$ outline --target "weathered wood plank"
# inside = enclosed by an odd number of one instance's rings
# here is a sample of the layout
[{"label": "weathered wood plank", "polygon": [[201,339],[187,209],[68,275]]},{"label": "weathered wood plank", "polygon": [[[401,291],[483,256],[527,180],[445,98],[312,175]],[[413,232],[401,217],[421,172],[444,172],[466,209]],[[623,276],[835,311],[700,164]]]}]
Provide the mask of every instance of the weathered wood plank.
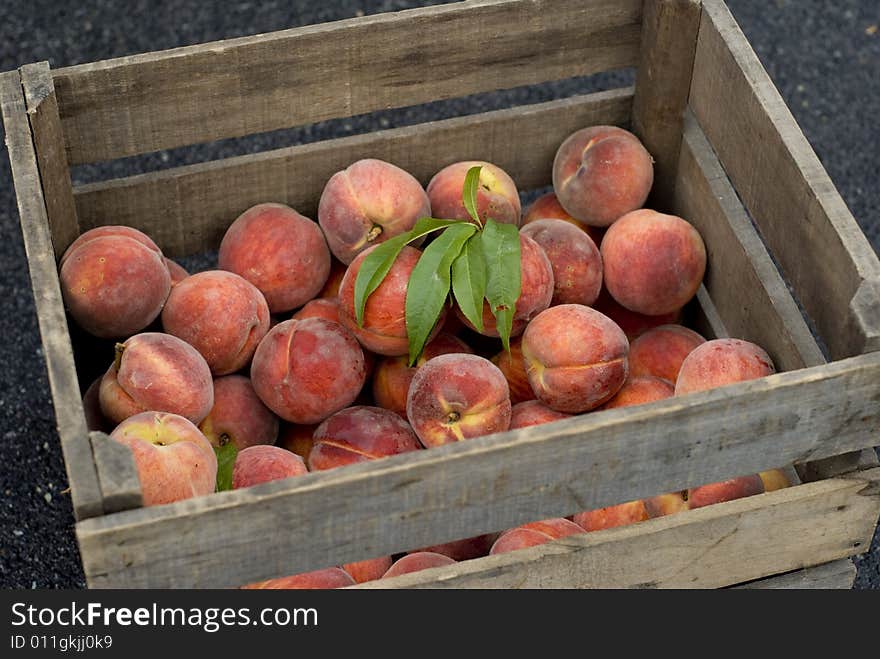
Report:
[{"label": "weathered wood plank", "polygon": [[[144,508],[86,521],[76,526],[89,586],[231,586],[504,529],[524,522],[586,510],[865,447],[876,441],[880,427],[880,352],[640,406],[587,414],[566,420],[375,461],[162,506]],[[254,537],[273,537],[273,542],[262,545],[259,560],[253,558]]]},{"label": "weathered wood plank", "polygon": [[767,350],[778,370],[790,370],[824,363],[824,358],[796,304],[704,135],[689,112],[685,124],[675,195],[675,211],[696,226],[706,243],[708,262],[704,283],[731,336],[755,342]]},{"label": "weathered wood plank", "polygon": [[780,575],[754,581],[733,587],[733,589],[851,589],[857,571],[852,559],[845,558],[820,565],[800,569]]},{"label": "weathered wood plank", "polygon": [[593,123],[629,124],[633,89],[625,88],[532,105],[309,144],[141,175],[79,187],[76,191],[77,208],[83,229],[112,222],[135,226],[152,236],[168,256],[181,256],[217,248],[228,226],[242,212],[254,204],[270,200],[285,203],[314,219],[320,194],[331,175],[363,157],[379,158],[395,163],[426,184],[436,171],[450,162],[465,159],[489,160],[505,169],[523,190],[549,185],[555,151],[568,134]]},{"label": "weathered wood plank", "polygon": [[705,286],[702,282],[696,294],[692,317],[688,320],[688,325],[707,339],[722,338],[729,338],[731,335]]},{"label": "weathered wood plank", "polygon": [[49,382],[75,516],[80,520],[102,514],[102,501],[88,436],[63,303],[35,153],[28,121],[19,71],[0,73],[0,99],[8,152],[16,193],[22,231]]},{"label": "weathered wood plank", "polygon": [[638,54],[642,0],[474,0],[377,15],[57,69],[54,73],[70,161],[74,164],[122,157],[145,152],[290,127],[345,116],[600,72],[635,65]]},{"label": "weathered wood plank", "polygon": [[690,99],[690,105],[736,189],[792,285],[799,300],[814,321],[833,359],[880,348],[880,314],[876,310],[880,280],[880,262],[739,27],[722,0],[704,0]]},{"label": "weathered wood plank", "polygon": [[852,555],[870,544],[875,520],[880,509],[879,469],[858,480],[837,479],[789,488],[622,527],[570,536],[544,545],[362,584],[354,589],[419,588],[717,588],[790,570],[807,564],[829,561]]},{"label": "weathered wood plank", "polygon": [[140,507],[143,503],[141,487],[131,450],[125,446],[109,438],[104,432],[90,432],[90,439],[103,500],[104,515]]},{"label": "weathered wood plank", "polygon": [[28,116],[33,137],[54,251],[57,261],[72,241],[79,235],[79,231],[70,174],[56,96],[48,63],[40,62],[22,66],[20,70],[22,86],[24,90]]},{"label": "weathered wood plank", "polygon": [[701,10],[701,0],[646,0],[643,11],[640,59],[636,77],[636,90],[633,107],[633,129],[654,158],[654,184],[649,201],[649,207],[668,211],[672,205],[682,133],[683,114],[688,102]]}]

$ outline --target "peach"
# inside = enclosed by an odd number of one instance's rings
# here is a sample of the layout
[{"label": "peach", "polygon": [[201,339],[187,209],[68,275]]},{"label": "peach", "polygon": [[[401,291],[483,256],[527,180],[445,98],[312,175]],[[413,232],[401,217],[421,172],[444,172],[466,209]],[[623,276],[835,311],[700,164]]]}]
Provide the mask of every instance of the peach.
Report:
[{"label": "peach", "polygon": [[331,266],[330,273],[323,287],[318,293],[317,298],[337,298],[340,285],[345,273],[347,269],[347,265],[335,258],[331,257]]},{"label": "peach", "polygon": [[491,163],[483,161],[460,161],[446,166],[434,175],[427,186],[427,194],[429,198],[432,216],[436,218],[470,221],[470,216],[463,203],[462,198],[463,187],[468,170],[476,166],[481,166],[476,204],[477,214],[483,224],[490,218],[497,222],[519,226],[521,221],[521,204],[517,188],[511,177],[501,168]]},{"label": "peach", "polygon": [[664,379],[651,376],[634,376],[630,374],[623,386],[614,396],[598,409],[604,410],[632,406],[664,399],[674,396],[674,387],[672,383]]},{"label": "peach", "polygon": [[408,553],[425,552],[430,552],[444,555],[456,561],[462,561],[487,556],[492,545],[498,537],[499,533],[490,533],[422,548]]},{"label": "peach", "polygon": [[764,492],[769,492],[790,487],[792,484],[785,472],[781,469],[773,469],[760,472],[758,474],[763,484]]},{"label": "peach", "polygon": [[604,286],[598,298],[592,307],[609,317],[623,330],[629,340],[632,341],[645,332],[659,326],[678,323],[681,317],[681,308],[670,313],[653,316],[638,313],[628,310],[613,299]]},{"label": "peach", "polygon": [[408,554],[398,559],[385,573],[382,578],[390,578],[426,569],[445,566],[458,562],[453,559],[445,555],[433,552],[421,551]]},{"label": "peach", "polygon": [[90,334],[102,338],[126,338],[148,327],[159,315],[171,289],[171,277],[158,248],[145,234],[127,227],[102,227],[85,232],[74,241],[61,257],[59,277],[64,303],[76,324]]},{"label": "peach", "polygon": [[268,445],[251,445],[238,452],[233,468],[232,481],[232,489],[240,489],[280,479],[302,475],[308,472],[303,459],[299,456],[278,446]]},{"label": "peach", "polygon": [[702,281],[706,266],[706,249],[700,234],[690,223],[679,217],[645,209],[634,211],[623,216],[610,227],[603,238],[600,250],[604,266],[604,283],[611,296],[624,307],[635,312],[653,316],[675,312],[694,297]]},{"label": "peach", "polygon": [[251,366],[251,380],[257,394],[266,406],[284,420],[299,424],[317,423],[354,402],[364,385],[366,378],[364,355],[360,346],[351,334],[339,324],[322,318],[309,318],[302,320],[291,319],[280,323],[272,328],[257,348]]},{"label": "peach", "polygon": [[308,302],[291,316],[292,319],[302,319],[315,317],[327,319],[341,324],[339,308],[339,303],[337,298],[316,298]]},{"label": "peach", "polygon": [[588,235],[570,224],[558,219],[541,219],[524,226],[521,233],[532,238],[540,245],[547,255],[553,272],[554,290],[551,305],[571,303],[589,306],[595,302],[602,288],[603,267],[602,260],[598,247]]},{"label": "peach", "polygon": [[325,234],[331,252],[341,263],[350,264],[357,254],[367,248],[410,230],[419,218],[430,216],[431,209],[428,197],[418,180],[402,169],[390,163],[376,159],[361,159],[330,177],[323,190],[318,207],[318,221]]},{"label": "peach", "polygon": [[380,360],[373,375],[372,390],[374,401],[378,406],[392,411],[406,418],[406,400],[410,384],[417,369],[430,359],[439,355],[460,353],[473,354],[473,350],[462,340],[450,334],[441,331],[435,338],[426,345],[413,367],[408,366],[408,356],[387,357]]},{"label": "peach", "polygon": [[596,245],[600,245],[605,228],[592,226],[583,223],[574,218],[561,206],[555,193],[551,191],[540,196],[524,210],[522,225],[524,227],[533,222],[544,219],[557,219],[562,220],[586,232]]},{"label": "peach", "polygon": [[113,429],[113,425],[104,415],[100,406],[100,399],[99,395],[100,389],[101,377],[97,377],[90,385],[83,396],[82,400],[87,429],[90,431],[96,431],[109,432]]},{"label": "peach", "polygon": [[[512,338],[522,334],[527,324],[539,313],[550,306],[554,292],[554,278],[552,266],[547,255],[537,242],[527,235],[520,232],[521,292],[516,301],[511,333]],[[488,302],[484,302],[482,317],[484,328],[481,334],[493,337],[499,337],[495,319]],[[456,313],[462,322],[470,329],[478,331],[456,305]]]},{"label": "peach", "polygon": [[190,276],[187,270],[177,263],[166,257],[162,258],[169,272],[172,287],[173,287],[185,279]]},{"label": "peach", "polygon": [[242,586],[241,589],[333,589],[356,585],[356,582],[348,572],[338,567],[332,567],[304,573],[271,579]]},{"label": "peach", "polygon": [[510,351],[502,350],[490,359],[501,370],[508,382],[510,392],[511,402],[514,406],[519,403],[536,399],[528,379],[522,353],[522,337],[520,336],[510,341]]},{"label": "peach", "polygon": [[492,546],[490,551],[491,555],[517,550],[538,545],[567,536],[581,534],[585,532],[584,528],[566,518],[550,518],[540,521],[526,524],[504,531]]},{"label": "peach", "polygon": [[307,460],[310,471],[324,470],[421,449],[421,445],[409,423],[393,412],[379,407],[363,406],[352,406],[335,413],[322,422],[313,434],[313,445]]},{"label": "peach", "polygon": [[352,577],[356,583],[363,583],[379,579],[388,571],[392,565],[393,561],[392,555],[355,562],[343,565],[342,569],[346,571]]},{"label": "peach", "polygon": [[674,384],[684,359],[698,346],[707,340],[696,332],[678,324],[666,324],[647,331],[631,342],[629,356],[630,371],[633,376],[653,376],[664,379]]},{"label": "peach", "polygon": [[220,269],[233,272],[245,278],[263,293],[271,313],[280,313],[295,309],[316,296],[325,284],[330,273],[331,257],[324,235],[318,224],[286,205],[275,203],[263,203],[252,207],[241,214],[226,231],[220,245],[218,261]]},{"label": "peach", "polygon": [[279,420],[275,414],[264,405],[257,395],[249,378],[241,375],[229,375],[213,380],[214,404],[210,412],[199,425],[201,431],[215,448],[222,446],[231,441],[239,451],[250,446],[264,444],[274,444],[278,436],[279,428]]},{"label": "peach", "polygon": [[572,521],[587,531],[592,531],[623,526],[649,519],[647,508],[642,500],[636,500],[608,507],[575,514]]},{"label": "peach", "polygon": [[573,415],[554,410],[538,400],[526,401],[513,405],[510,429],[520,428],[548,423],[559,420],[571,417]]},{"label": "peach", "polygon": [[628,342],[622,330],[608,317],[586,306],[569,304],[551,307],[532,319],[523,336],[522,349],[529,382],[538,399],[559,412],[580,413],[594,409],[613,397],[622,387],[628,375]]},{"label": "peach", "polygon": [[594,126],[576,131],[567,137],[557,150],[552,167],[553,188],[562,207],[577,220],[592,226],[607,227],[627,213],[643,207],[653,184],[653,159],[637,137],[628,131],[614,126]]},{"label": "peach", "polygon": [[116,347],[116,357],[102,378],[99,394],[101,410],[110,421],[117,424],[132,415],[147,411],[169,412],[185,417],[195,424],[199,423],[210,413],[214,400],[211,373],[206,361],[198,351],[186,342],[169,334],[146,332],[134,336]]},{"label": "peach", "polygon": [[758,378],[775,373],[775,368],[769,355],[759,346],[753,343],[738,339],[728,338],[710,340],[698,346],[683,361],[675,386],[675,394],[680,395],[709,389],[742,381]]},{"label": "peach", "polygon": [[320,424],[295,424],[283,422],[280,429],[278,441],[278,445],[285,449],[295,453],[306,460],[313,445],[313,434],[315,430]]},{"label": "peach", "polygon": [[164,331],[185,341],[197,349],[207,361],[213,375],[220,376],[236,372],[249,363],[257,346],[269,329],[269,310],[264,296],[253,284],[237,274],[220,270],[214,270],[195,274],[185,279],[172,289],[161,315]]},{"label": "peach", "polygon": [[700,486],[688,490],[687,501],[689,509],[694,509],[713,504],[750,496],[764,492],[763,480],[755,474]]},{"label": "peach", "polygon": [[645,507],[648,514],[649,518],[655,518],[673,514],[685,511],[689,508],[686,496],[688,491],[677,491],[656,496],[644,500]]},{"label": "peach", "polygon": [[510,424],[511,406],[507,382],[502,372],[489,360],[476,355],[462,354],[446,354],[432,358],[418,369],[410,385],[407,401],[407,417],[423,445],[428,448],[507,430]]},{"label": "peach", "polygon": [[[386,356],[408,355],[409,349],[405,318],[405,303],[409,278],[421,254],[418,249],[408,246],[401,250],[384,279],[366,301],[362,326],[357,323],[354,302],[355,282],[363,260],[375,247],[363,251],[351,262],[339,289],[340,311],[340,320],[345,327],[350,330],[365,349]],[[431,338],[441,329],[446,308],[437,323]]]},{"label": "peach", "polygon": [[128,417],[111,432],[110,438],[131,448],[142,491],[144,506],[150,506],[172,502],[213,493],[216,487],[217,459],[211,445],[194,424],[184,417],[170,413],[147,411]]}]

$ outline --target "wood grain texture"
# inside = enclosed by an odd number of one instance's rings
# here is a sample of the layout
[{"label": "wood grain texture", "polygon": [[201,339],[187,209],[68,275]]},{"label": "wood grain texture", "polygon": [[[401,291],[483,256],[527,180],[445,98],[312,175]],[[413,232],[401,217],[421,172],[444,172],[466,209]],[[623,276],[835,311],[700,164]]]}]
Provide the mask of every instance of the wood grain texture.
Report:
[{"label": "wood grain texture", "polygon": [[858,480],[836,479],[780,490],[612,529],[569,536],[543,545],[354,586],[359,589],[418,588],[716,588],[764,577],[808,564],[825,562],[852,555],[870,544],[875,520],[880,510],[880,490],[876,487],[880,474],[879,469]]},{"label": "wood grain texture", "polygon": [[633,129],[654,159],[654,184],[648,205],[659,210],[669,210],[672,206],[682,134],[683,113],[687,105],[701,12],[701,0],[645,0],[643,12],[640,58],[636,76],[636,90],[633,107]]},{"label": "wood grain texture", "polygon": [[78,224],[69,168],[65,151],[65,145],[57,101],[48,62],[40,62],[23,66],[20,70],[22,86],[24,90],[28,116],[34,143],[55,256],[58,261],[64,251],[79,234]]},{"label": "wood grain texture", "polygon": [[78,384],[46,211],[19,71],[0,73],[0,97],[7,147],[16,193],[22,231],[49,382],[75,516],[80,520],[102,514],[102,499],[94,464]]},{"label": "wood grain texture", "polygon": [[750,582],[732,587],[736,589],[851,589],[857,571],[852,559],[846,558],[819,565],[800,569],[783,574]]},{"label": "wood grain texture", "polygon": [[694,311],[688,321],[688,326],[692,328],[707,339],[724,338],[729,338],[731,335],[722,318],[715,303],[702,282],[695,296]]},{"label": "wood grain texture", "polygon": [[751,214],[807,313],[814,321],[833,359],[880,348],[880,319],[876,310],[878,289],[875,283],[860,299],[856,296],[864,281],[880,282],[880,262],[726,6],[719,0],[704,0],[690,99],[690,105],[746,207]]},{"label": "wood grain texture", "polygon": [[706,243],[708,264],[704,283],[731,336],[754,342],[767,350],[778,370],[790,370],[824,363],[824,358],[797,306],[702,131],[693,116],[689,113],[685,124],[675,194],[675,211],[696,227]]},{"label": "wood grain texture", "polygon": [[458,160],[475,159],[491,161],[509,172],[521,190],[549,185],[556,148],[573,131],[596,123],[629,124],[633,88],[625,88],[543,103],[320,142],[172,169],[79,187],[75,190],[77,207],[83,230],[107,223],[128,224],[148,233],[169,257],[182,256],[218,248],[224,232],[239,214],[255,204],[271,200],[287,204],[314,219],[322,188],[333,174],[361,158],[378,158],[397,164],[425,184],[442,167]]},{"label": "wood grain texture", "polygon": [[[783,465],[820,458],[873,445],[880,425],[880,352],[640,406],[587,414],[551,424],[537,426],[239,490],[87,520],[76,526],[86,575],[91,587],[226,587],[454,540],[553,516],[561,516]],[[262,543],[255,561],[253,538],[272,538],[272,543]]]},{"label": "wood grain texture", "polygon": [[69,67],[54,71],[70,162],[75,164],[116,158],[179,146],[279,129],[387,108],[399,107],[632,66],[637,62],[642,0],[474,0],[388,13]]},{"label": "wood grain texture", "polygon": [[103,432],[90,432],[90,439],[103,500],[104,515],[140,507],[143,503],[141,486],[131,451],[128,447],[113,440]]}]

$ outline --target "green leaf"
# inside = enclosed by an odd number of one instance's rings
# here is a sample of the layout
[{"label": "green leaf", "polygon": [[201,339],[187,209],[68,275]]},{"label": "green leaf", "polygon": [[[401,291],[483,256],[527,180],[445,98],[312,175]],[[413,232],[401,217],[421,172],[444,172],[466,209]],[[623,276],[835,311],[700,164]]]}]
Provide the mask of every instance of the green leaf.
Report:
[{"label": "green leaf", "polygon": [[482,223],[479,217],[477,207],[477,197],[479,186],[481,166],[475,166],[468,169],[463,186],[462,197],[463,203],[466,209],[476,224],[482,228]]},{"label": "green leaf", "polygon": [[457,222],[450,226],[424,250],[410,276],[405,303],[405,315],[409,346],[409,362],[412,366],[418,358],[445,305],[450,290],[451,268],[466,242],[478,229],[471,223]]},{"label": "green leaf", "polygon": [[478,233],[470,238],[452,265],[452,290],[459,307],[466,318],[476,327],[479,332],[483,332],[483,301],[486,294],[487,277],[486,263],[481,240],[482,233]]},{"label": "green leaf", "polygon": [[481,244],[487,267],[486,297],[496,321],[496,325],[505,350],[510,350],[509,341],[516,308],[516,303],[521,291],[521,270],[519,229],[513,224],[502,224],[488,219],[481,236]]},{"label": "green leaf", "polygon": [[221,446],[214,448],[218,464],[216,484],[216,491],[223,491],[232,489],[232,477],[233,467],[237,456],[238,450],[235,444],[227,438],[225,443],[222,442],[225,435],[221,435]]}]

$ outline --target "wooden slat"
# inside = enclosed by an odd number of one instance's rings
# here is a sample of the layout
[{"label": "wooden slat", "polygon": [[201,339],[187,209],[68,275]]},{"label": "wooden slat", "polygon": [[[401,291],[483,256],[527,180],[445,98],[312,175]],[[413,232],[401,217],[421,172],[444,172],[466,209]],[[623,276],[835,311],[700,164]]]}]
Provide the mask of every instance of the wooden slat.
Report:
[{"label": "wooden slat", "polygon": [[668,211],[672,206],[682,132],[683,113],[687,105],[701,11],[701,0],[645,0],[643,12],[640,62],[637,69],[636,90],[633,107],[633,129],[654,158],[654,184],[649,202],[649,207]]},{"label": "wooden slat", "polygon": [[732,587],[736,589],[851,589],[857,571],[852,559],[845,558],[819,565],[802,569]]},{"label": "wooden slat", "polygon": [[675,210],[697,228],[706,243],[708,262],[704,283],[731,336],[755,342],[767,350],[778,370],[790,370],[824,363],[824,358],[796,304],[704,135],[692,115],[688,113],[684,131],[675,196]]},{"label": "wooden slat", "polygon": [[371,16],[63,68],[54,72],[70,162],[79,163],[117,158],[145,152],[290,127],[335,118],[593,73],[632,66],[637,62],[642,0],[476,0]]},{"label": "wooden slat", "polygon": [[74,198],[57,101],[48,62],[39,62],[21,67],[20,72],[37,159],[55,256],[59,259],[67,247],[79,234]]},{"label": "wooden slat", "polygon": [[731,335],[718,311],[717,307],[708,292],[704,284],[701,284],[696,294],[693,317],[689,319],[688,325],[707,339],[724,338],[729,338]]},{"label": "wooden slat", "polygon": [[7,146],[16,193],[21,225],[49,382],[75,516],[80,520],[102,514],[101,492],[98,483],[81,400],[56,265],[33,143],[29,126],[19,71],[0,73],[0,98]]},{"label": "wooden slat", "polygon": [[[76,527],[89,586],[177,587],[184,586],[231,586],[480,534],[551,516],[561,516],[792,463],[815,459],[872,445],[880,428],[880,352],[640,406],[587,414],[571,419],[374,461],[163,506],[149,507],[86,521]],[[254,538],[273,538],[255,553]]]},{"label": "wooden slat", "polygon": [[227,227],[242,212],[258,202],[273,201],[285,203],[314,219],[320,194],[331,175],[360,158],[372,157],[387,160],[407,170],[425,184],[442,166],[458,160],[473,159],[488,160],[506,169],[522,190],[544,186],[550,183],[553,158],[558,145],[574,130],[597,123],[628,125],[632,101],[631,87],[543,103],[281,149],[130,177],[81,187],[76,190],[76,202],[83,229],[107,223],[123,223],[147,232],[169,256],[182,256],[217,248]]},{"label": "wooden slat", "polygon": [[858,480],[836,479],[785,489],[613,529],[570,536],[544,545],[362,584],[359,589],[421,588],[717,588],[790,570],[808,564],[829,561],[852,555],[870,545],[874,523],[880,510],[879,469]]},{"label": "wooden slat", "polygon": [[726,6],[721,0],[704,0],[690,100],[695,114],[746,207],[758,225],[763,236],[829,348],[832,359],[880,348],[880,314],[877,309],[880,280],[880,262]]},{"label": "wooden slat", "polygon": [[104,432],[90,432],[90,439],[103,499],[104,515],[143,506],[142,491],[131,449],[111,439]]}]

